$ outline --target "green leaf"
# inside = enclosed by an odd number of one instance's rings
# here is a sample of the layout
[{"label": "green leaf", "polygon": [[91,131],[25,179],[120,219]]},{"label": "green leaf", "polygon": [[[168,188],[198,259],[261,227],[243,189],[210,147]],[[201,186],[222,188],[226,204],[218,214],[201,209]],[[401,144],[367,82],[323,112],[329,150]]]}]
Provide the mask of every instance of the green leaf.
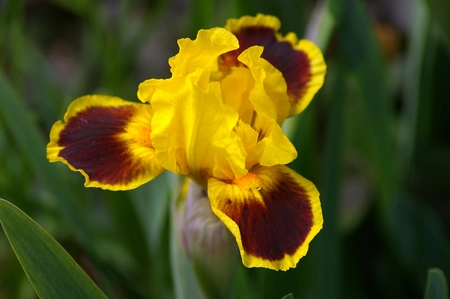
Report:
[{"label": "green leaf", "polygon": [[425,299],[448,299],[448,288],[446,278],[444,273],[439,268],[433,268],[428,271],[428,275],[425,293]]},{"label": "green leaf", "polygon": [[[370,19],[360,0],[344,1],[345,5],[340,8],[340,19],[337,18],[337,37],[339,41],[339,54],[344,60],[355,80],[358,92],[358,96],[366,121],[363,125],[367,127],[367,133],[373,153],[372,161],[379,184],[382,197],[381,205],[384,211],[388,211],[392,193],[397,184],[397,180],[394,156],[395,145],[394,140],[390,134],[390,124],[392,117],[386,75],[386,70]],[[336,0],[335,2],[342,2],[342,0]]]},{"label": "green leaf", "polygon": [[330,6],[326,1],[318,1],[315,8],[312,13],[308,25],[306,32],[306,38],[310,40],[315,42],[319,47],[323,53],[326,53],[331,37],[336,25],[336,17],[332,14]]},{"label": "green leaf", "polygon": [[408,176],[413,165],[414,150],[417,140],[416,134],[424,130],[426,126],[422,123],[419,124],[419,118],[427,115],[426,110],[422,108],[426,105],[431,105],[433,97],[429,96],[423,96],[424,90],[426,91],[427,87],[427,83],[432,81],[427,79],[432,77],[429,65],[433,65],[436,54],[437,41],[435,36],[430,29],[430,14],[424,2],[415,0],[413,8],[414,15],[413,19],[416,20],[411,28],[411,36],[406,57],[405,72],[403,86],[403,91],[406,99],[403,110],[403,125],[403,129],[399,144],[401,154],[399,158],[402,178]]},{"label": "green leaf", "polygon": [[448,237],[447,228],[445,224],[439,217],[436,211],[432,209],[416,196],[408,193],[399,193],[394,199],[389,222],[392,223],[392,239],[395,240],[392,244],[397,256],[397,259],[405,269],[414,283],[412,284],[420,287],[418,290],[420,293],[425,282],[425,278],[423,274],[431,265],[436,265],[445,272],[450,271],[450,241]]},{"label": "green leaf", "polygon": [[36,292],[40,298],[107,298],[103,293],[93,282],[64,249],[41,227],[23,212],[15,206],[7,201],[0,199],[0,221],[8,239],[17,257],[28,277]]},{"label": "green leaf", "polygon": [[431,12],[432,16],[439,26],[447,43],[447,45],[450,45],[450,18],[448,18],[448,13],[450,9],[450,2],[447,0],[426,0],[427,3]]},{"label": "green leaf", "polygon": [[0,101],[0,118],[6,125],[6,127],[12,136],[18,150],[28,162],[33,172],[47,189],[54,194],[56,198],[62,198],[65,200],[57,200],[58,207],[65,218],[72,226],[80,242],[86,250],[92,252],[92,241],[90,229],[90,220],[83,217],[83,213],[78,199],[73,192],[68,192],[70,186],[66,178],[66,172],[60,172],[62,168],[57,165],[50,164],[46,158],[45,150],[46,146],[43,136],[39,131],[34,116],[25,104],[24,98],[20,97],[0,68],[0,93],[3,97]]},{"label": "green leaf", "polygon": [[342,257],[342,247],[339,232],[339,221],[338,217],[340,188],[341,183],[343,158],[343,112],[345,93],[345,66],[343,62],[339,60],[336,67],[341,75],[336,77],[334,82],[331,82],[333,93],[333,98],[331,104],[331,111],[327,125],[326,142],[324,156],[324,165],[323,178],[320,186],[323,217],[327,224],[320,233],[317,238],[319,255],[317,257],[317,265],[321,270],[317,272],[320,285],[326,284],[327,288],[318,288],[318,298],[339,298],[341,284],[340,281],[342,274],[340,264]]}]

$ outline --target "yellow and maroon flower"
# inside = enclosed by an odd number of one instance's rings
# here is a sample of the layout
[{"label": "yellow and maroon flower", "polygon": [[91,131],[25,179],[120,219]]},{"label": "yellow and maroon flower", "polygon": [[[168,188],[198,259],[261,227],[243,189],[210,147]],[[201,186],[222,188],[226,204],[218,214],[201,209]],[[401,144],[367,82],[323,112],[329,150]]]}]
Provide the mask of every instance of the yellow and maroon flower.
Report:
[{"label": "yellow and maroon flower", "polygon": [[295,159],[297,152],[280,127],[285,119],[302,111],[323,83],[326,67],[320,50],[311,42],[297,39],[293,33],[283,37],[276,32],[280,25],[277,17],[258,15],[229,21],[225,27],[199,31],[196,40],[182,39],[178,41],[180,52],[169,60],[172,76],[168,79],[149,79],[139,85],[138,96],[143,104],[131,103],[109,96],[85,96],[73,102],[65,116],[66,123],[57,122],[52,129],[47,151],[50,161],[60,161],[67,164],[72,170],[80,171],[86,178],[85,186],[116,190],[132,189],[151,180],[165,170],[186,175],[206,190],[214,213],[223,221],[236,239],[244,265],[248,267],[264,267],[283,271],[296,266],[299,259],[306,254],[310,242],[321,228],[323,222],[318,191],[312,183],[284,165]]},{"label": "yellow and maroon flower", "polygon": [[233,33],[239,40],[240,47],[233,51],[226,53],[220,57],[221,62],[220,65],[222,70],[226,70],[235,65],[240,65],[236,59],[243,51],[252,46],[257,45],[264,47],[263,57],[282,73],[287,85],[287,92],[289,96],[290,104],[290,116],[298,114],[305,109],[312,99],[315,94],[323,85],[326,68],[321,51],[315,44],[310,41],[304,39],[299,41],[297,37],[294,33],[290,33],[283,37],[277,33],[281,25],[279,19],[273,16],[259,14],[255,17],[245,16],[239,19],[229,19],[225,28]]},{"label": "yellow and maroon flower", "polygon": [[50,141],[47,147],[47,155],[51,163],[59,161],[68,165],[70,169],[81,172],[86,179],[85,187],[98,187],[111,190],[126,190],[133,189],[153,179],[165,170],[160,165],[155,157],[155,150],[152,145],[150,136],[153,111],[151,106],[129,102],[115,97],[96,95],[82,97],[72,102],[64,118],[66,122],[65,124],[60,121],[54,124],[50,133]]}]

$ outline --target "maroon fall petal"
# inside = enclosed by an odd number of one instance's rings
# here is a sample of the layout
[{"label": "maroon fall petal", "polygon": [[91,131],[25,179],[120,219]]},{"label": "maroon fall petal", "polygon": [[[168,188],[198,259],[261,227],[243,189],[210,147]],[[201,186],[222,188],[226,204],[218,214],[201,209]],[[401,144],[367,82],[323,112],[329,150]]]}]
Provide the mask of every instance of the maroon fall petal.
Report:
[{"label": "maroon fall petal", "polygon": [[263,202],[257,199],[249,199],[244,202],[233,202],[231,198],[228,204],[221,210],[238,225],[242,240],[242,245],[246,253],[268,260],[274,261],[283,259],[285,255],[293,255],[304,242],[314,224],[312,208],[308,194],[288,173],[279,173],[271,189],[267,190],[261,189],[260,192],[263,198]]},{"label": "maroon fall petal", "polygon": [[311,67],[307,54],[302,51],[294,49],[291,43],[284,41],[278,41],[275,35],[273,28],[257,26],[242,27],[238,32],[233,32],[238,39],[240,44],[240,48],[224,54],[219,57],[219,66],[221,71],[226,72],[233,66],[243,66],[236,58],[249,47],[257,45],[264,47],[262,57],[268,61],[284,75],[288,88],[288,95],[293,98],[301,98],[307,89],[307,85],[311,77]]},{"label": "maroon fall petal", "polygon": [[138,161],[134,159],[128,148],[126,141],[120,138],[120,134],[125,132],[125,126],[133,115],[135,107],[131,106],[122,106],[118,107],[92,107],[80,112],[74,117],[69,120],[65,127],[61,132],[58,144],[65,148],[58,154],[65,159],[76,169],[81,169],[87,173],[91,180],[110,185],[121,184],[129,182],[141,174],[145,170],[140,168]]}]

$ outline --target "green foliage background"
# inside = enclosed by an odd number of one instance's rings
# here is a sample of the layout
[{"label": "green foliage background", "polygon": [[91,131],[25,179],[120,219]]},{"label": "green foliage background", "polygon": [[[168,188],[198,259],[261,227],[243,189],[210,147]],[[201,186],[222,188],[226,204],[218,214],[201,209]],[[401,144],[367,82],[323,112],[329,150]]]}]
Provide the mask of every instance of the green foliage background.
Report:
[{"label": "green foliage background", "polygon": [[[364,1],[356,0],[302,1],[227,1],[215,0],[93,1],[87,0],[17,1],[0,1],[0,197],[14,203],[44,227],[72,256],[110,298],[175,298],[179,286],[173,281],[176,260],[170,254],[173,243],[171,202],[178,190],[173,176],[166,174],[136,190],[125,192],[113,192],[83,188],[83,177],[61,164],[49,164],[44,155],[51,125],[62,117],[70,102],[81,95],[99,93],[109,94],[136,101],[137,84],[148,78],[166,78],[170,75],[167,59],[177,53],[176,39],[183,37],[194,38],[198,29],[224,25],[227,18],[262,13],[277,15],[282,23],[281,33],[292,31],[317,42],[324,52],[328,70],[324,86],[304,113],[288,122],[286,129],[300,156],[290,166],[315,183],[320,191],[325,222],[324,228],[312,243],[309,252],[293,271],[279,272],[263,269],[247,269],[239,263],[232,288],[232,298],[281,298],[291,292],[295,298],[423,298],[428,269],[435,266],[450,276],[450,116],[450,31],[448,15],[450,4],[445,0]],[[35,294],[2,231],[0,237],[0,298],[35,298]],[[182,293],[187,298],[193,298],[198,289]]]}]

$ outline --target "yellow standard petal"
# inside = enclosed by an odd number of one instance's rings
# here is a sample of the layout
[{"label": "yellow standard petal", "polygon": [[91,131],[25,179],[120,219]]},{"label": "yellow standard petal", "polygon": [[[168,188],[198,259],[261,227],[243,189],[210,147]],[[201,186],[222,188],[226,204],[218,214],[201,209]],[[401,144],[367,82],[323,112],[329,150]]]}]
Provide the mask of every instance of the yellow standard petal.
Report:
[{"label": "yellow standard petal", "polygon": [[[222,54],[238,48],[238,42],[235,36],[228,31],[222,28],[211,28],[213,29],[199,31],[195,40],[187,38],[179,39],[178,44],[180,49],[178,54],[168,60],[171,67],[172,79],[179,78],[184,78],[188,75],[197,72],[196,76],[191,77],[191,81],[195,79],[195,84],[201,88],[206,89],[210,81],[212,73],[216,72],[218,68],[218,57]],[[146,102],[150,102],[153,95],[156,91],[166,80],[150,79],[143,82],[139,85],[138,96],[141,101]]]},{"label": "yellow standard petal", "polygon": [[151,138],[151,120],[154,112],[150,105],[128,102],[116,97],[97,95],[80,97],[70,105],[64,117],[65,123],[58,121],[52,128],[50,134],[50,141],[47,147],[47,156],[50,162],[63,162],[72,170],[81,172],[86,180],[85,187],[97,187],[112,190],[124,190],[133,189],[151,180],[165,170],[156,159],[155,152]]},{"label": "yellow standard petal", "polygon": [[281,72],[271,65],[268,61],[261,57],[261,56],[265,48],[258,46],[253,46],[242,52],[238,59],[241,62],[250,70],[254,80],[254,86],[249,95],[249,99],[253,104],[256,112],[265,117],[276,121],[281,125],[289,114],[289,100],[287,94],[287,86],[285,81]]},{"label": "yellow standard petal", "polygon": [[223,103],[219,82],[209,83],[206,91],[197,85],[197,77],[201,69],[183,78],[170,78],[153,95],[151,101],[155,111],[152,123],[152,139],[158,159],[164,167],[174,172],[191,176],[198,183],[205,187],[207,177],[212,176],[223,178],[241,176],[246,173],[245,164],[246,154],[241,140],[233,130],[238,121],[238,112]]},{"label": "yellow standard petal", "polygon": [[222,54],[238,48],[238,42],[235,36],[228,31],[222,28],[211,28],[213,29],[199,31],[195,40],[191,40],[187,38],[178,40],[178,44],[180,49],[178,54],[168,60],[171,67],[171,71],[174,77],[182,77],[194,72],[198,69],[203,69],[202,75],[199,78],[198,86],[205,88],[210,80],[211,73],[217,71],[218,67],[218,63],[217,58]]},{"label": "yellow standard petal", "polygon": [[270,120],[262,116],[258,116],[255,120],[254,128],[259,132],[259,140],[260,140],[251,153],[251,155],[256,156],[261,166],[271,166],[279,164],[286,164],[292,162],[297,156],[297,152],[294,146],[284,133],[282,129],[275,120]]},{"label": "yellow standard petal", "polygon": [[230,181],[223,181],[211,178],[208,183],[208,193],[213,211],[225,224],[235,237],[240,251],[243,264],[248,267],[263,267],[278,270],[286,270],[296,266],[300,258],[306,254],[311,241],[322,227],[323,221],[318,191],[313,184],[286,166],[275,166],[271,167],[257,167],[243,177]]},{"label": "yellow standard petal", "polygon": [[[248,134],[253,128],[257,133],[258,142],[252,149],[246,148],[248,154],[246,163],[247,167],[251,167],[259,163],[264,166],[272,166],[278,164],[287,164],[296,158],[297,154],[295,148],[285,135],[280,126],[288,115],[290,106],[286,90],[286,84],[281,73],[265,60],[261,56],[264,48],[257,46],[253,46],[242,52],[238,59],[245,67],[233,67],[224,79],[220,81],[224,103],[232,107],[239,112],[240,120],[252,127],[247,129],[240,123],[240,128],[235,131],[239,134]],[[245,136],[239,136],[244,140]]]},{"label": "yellow standard petal", "polygon": [[255,84],[253,76],[248,68],[241,67],[237,67],[224,78],[220,81],[223,99],[225,104],[231,107],[239,113],[239,118],[244,122],[250,124],[252,123],[255,112],[255,108],[249,97],[250,92],[253,90]]}]

